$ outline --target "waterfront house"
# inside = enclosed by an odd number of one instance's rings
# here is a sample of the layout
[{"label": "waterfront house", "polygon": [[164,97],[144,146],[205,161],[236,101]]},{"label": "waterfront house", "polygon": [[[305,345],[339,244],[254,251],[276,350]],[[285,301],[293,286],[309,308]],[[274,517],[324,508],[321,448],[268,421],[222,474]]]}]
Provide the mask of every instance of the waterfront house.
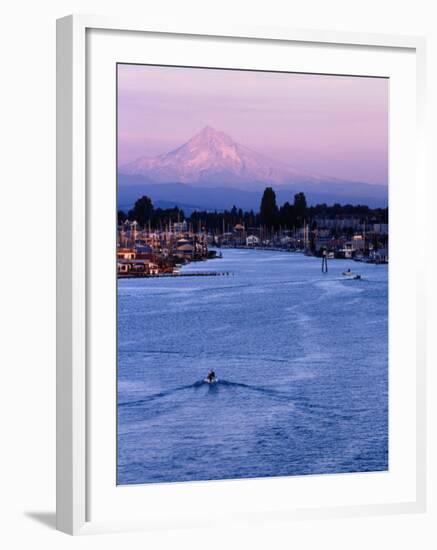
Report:
[{"label": "waterfront house", "polygon": [[339,256],[348,259],[352,258],[355,251],[352,241],[346,241],[343,245],[343,247],[337,252],[339,252]]},{"label": "waterfront house", "polygon": [[117,263],[117,271],[119,275],[129,275],[133,276],[156,275],[159,273],[158,265],[154,263],[147,259],[136,259],[132,260],[119,260]]},{"label": "waterfront house", "polygon": [[246,246],[256,246],[260,244],[260,240],[257,236],[253,235],[249,235],[246,239]]},{"label": "waterfront house", "polygon": [[130,270],[130,263],[128,262],[119,261],[118,263],[117,261],[117,273],[120,274],[128,274]]},{"label": "waterfront house", "polygon": [[134,260],[136,257],[136,253],[134,249],[126,248],[118,248],[117,251],[117,259],[124,260]]},{"label": "waterfront house", "polygon": [[188,241],[182,244],[181,245],[179,240],[178,243],[174,252],[174,255],[180,258],[187,259],[193,258],[192,257],[194,253],[194,246],[188,242]]},{"label": "waterfront house", "polygon": [[148,263],[148,271],[150,275],[155,275],[159,274],[159,270],[158,265],[150,261]]}]

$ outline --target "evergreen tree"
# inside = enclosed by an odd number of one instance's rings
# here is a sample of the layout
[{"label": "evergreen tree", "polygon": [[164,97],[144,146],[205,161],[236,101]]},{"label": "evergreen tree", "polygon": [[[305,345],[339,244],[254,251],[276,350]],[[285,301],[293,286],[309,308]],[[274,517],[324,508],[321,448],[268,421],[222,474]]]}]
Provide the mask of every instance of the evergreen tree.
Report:
[{"label": "evergreen tree", "polygon": [[267,187],[264,191],[261,202],[260,207],[260,213],[261,223],[268,228],[276,228],[278,224],[278,208],[276,202],[276,196],[274,191],[271,187]]},{"label": "evergreen tree", "polygon": [[136,220],[142,227],[152,218],[154,210],[153,205],[151,199],[147,196],[143,196],[135,202],[134,208],[129,211],[129,218],[132,220]]},{"label": "evergreen tree", "polygon": [[127,216],[125,212],[121,210],[118,210],[117,215],[117,219],[118,225],[120,225],[124,223],[124,222],[127,218]]},{"label": "evergreen tree", "polygon": [[303,224],[306,217],[307,211],[307,204],[305,194],[302,192],[298,192],[300,193],[295,194],[294,201],[294,213],[296,220],[297,226],[301,227]]},{"label": "evergreen tree", "polygon": [[280,225],[287,228],[292,229],[295,225],[294,206],[287,201],[281,206],[279,213]]}]

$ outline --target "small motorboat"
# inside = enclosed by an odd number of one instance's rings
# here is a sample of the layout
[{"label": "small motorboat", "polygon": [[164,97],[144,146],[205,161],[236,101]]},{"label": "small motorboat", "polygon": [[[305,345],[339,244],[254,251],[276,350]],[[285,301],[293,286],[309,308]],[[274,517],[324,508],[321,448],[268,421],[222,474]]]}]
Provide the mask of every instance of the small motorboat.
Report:
[{"label": "small motorboat", "polygon": [[205,383],[210,384],[214,384],[218,382],[218,379],[214,371],[212,369],[208,374],[204,380]]},{"label": "small motorboat", "polygon": [[342,273],[342,275],[348,278],[357,280],[361,279],[361,275],[351,271],[349,268],[348,270]]}]

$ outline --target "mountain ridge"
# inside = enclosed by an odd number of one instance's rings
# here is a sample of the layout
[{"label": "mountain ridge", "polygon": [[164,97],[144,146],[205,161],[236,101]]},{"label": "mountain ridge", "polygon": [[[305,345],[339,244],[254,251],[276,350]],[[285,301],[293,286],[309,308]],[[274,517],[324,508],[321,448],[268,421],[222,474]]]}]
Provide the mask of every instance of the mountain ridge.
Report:
[{"label": "mountain ridge", "polygon": [[351,182],[335,178],[301,174],[250,149],[236,142],[225,133],[207,126],[185,143],[169,152],[155,157],[142,157],[121,167],[118,172],[118,201],[121,207],[131,207],[137,198],[143,194],[149,195],[153,201],[163,202],[209,210],[231,208],[233,204],[243,208],[258,209],[261,194],[267,186],[273,187],[277,195],[278,205],[287,200],[292,203],[296,192],[305,192],[309,204],[323,203],[332,204],[336,202],[354,204],[367,204],[372,207],[388,205],[388,190],[386,186],[357,182]]},{"label": "mountain ridge", "polygon": [[228,135],[209,126],[205,126],[202,130],[180,146],[166,153],[153,157],[143,156],[131,162],[120,167],[119,172],[126,175],[139,175],[154,183],[184,183],[189,185],[218,186],[229,186],[242,185],[245,189],[248,185],[263,184],[290,185],[300,183],[322,183],[326,181],[343,181],[336,178],[300,173],[249,148],[236,142]]}]

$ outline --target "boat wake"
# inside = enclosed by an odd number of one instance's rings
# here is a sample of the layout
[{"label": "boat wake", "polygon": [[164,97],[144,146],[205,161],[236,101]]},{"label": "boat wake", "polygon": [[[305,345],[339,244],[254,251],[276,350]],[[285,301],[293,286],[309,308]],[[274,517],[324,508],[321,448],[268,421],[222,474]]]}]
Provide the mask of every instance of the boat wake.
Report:
[{"label": "boat wake", "polygon": [[228,389],[241,389],[247,391],[256,392],[276,398],[281,399],[291,400],[292,396],[285,392],[267,387],[259,386],[219,379],[213,384],[200,380],[188,385],[181,386],[149,395],[141,399],[133,401],[129,401],[118,403],[118,407],[122,408],[127,407],[140,407],[154,401],[175,395],[181,392],[203,387],[207,387],[211,390]]},{"label": "boat wake", "polygon": [[140,400],[130,401],[118,403],[118,407],[131,407],[141,405],[160,398],[164,398],[170,395],[175,394],[182,391],[200,387],[204,385],[204,381],[198,381],[194,383],[174,388],[154,394],[149,395]]},{"label": "boat wake", "polygon": [[226,387],[235,388],[241,388],[248,391],[256,392],[280,398],[285,398],[290,399],[290,397],[287,393],[272,388],[242,383],[228,381],[226,380],[219,380],[218,384]]}]

